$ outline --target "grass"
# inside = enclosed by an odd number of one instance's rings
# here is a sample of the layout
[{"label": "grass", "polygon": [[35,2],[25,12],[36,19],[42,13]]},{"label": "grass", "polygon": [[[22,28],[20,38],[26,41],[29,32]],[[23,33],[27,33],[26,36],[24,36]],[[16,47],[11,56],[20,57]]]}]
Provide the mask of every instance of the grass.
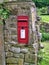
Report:
[{"label": "grass", "polygon": [[49,15],[40,15],[41,19],[41,22],[49,22]]},{"label": "grass", "polygon": [[45,41],[47,42],[42,42],[43,46],[44,44],[44,49],[41,50],[40,56],[42,56],[42,60],[40,61],[38,65],[49,65],[49,41]]},{"label": "grass", "polygon": [[41,41],[43,42],[44,41],[48,41],[49,39],[49,33],[43,32],[42,33],[42,37]]}]

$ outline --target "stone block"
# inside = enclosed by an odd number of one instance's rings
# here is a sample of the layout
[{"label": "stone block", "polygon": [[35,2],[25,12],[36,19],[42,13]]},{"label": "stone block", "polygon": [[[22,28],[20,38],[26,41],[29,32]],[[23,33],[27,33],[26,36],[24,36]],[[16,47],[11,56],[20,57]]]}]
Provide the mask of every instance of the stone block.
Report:
[{"label": "stone block", "polygon": [[33,47],[32,47],[28,48],[28,49],[30,53],[34,53],[35,51]]},{"label": "stone block", "polygon": [[7,65],[9,65],[8,63]]},{"label": "stone block", "polygon": [[25,62],[34,63],[35,61],[35,55],[30,53],[26,54],[25,55]]},{"label": "stone block", "polygon": [[7,64],[10,65],[19,65],[17,64]]},{"label": "stone block", "polygon": [[16,35],[17,33],[16,28],[10,28],[11,33],[12,31],[11,35]]},{"label": "stone block", "polygon": [[17,58],[10,57],[6,59],[7,63],[16,63],[17,65],[18,61],[18,58]]},{"label": "stone block", "polygon": [[24,65],[29,65],[29,63],[24,63]]},{"label": "stone block", "polygon": [[8,40],[8,36],[6,36],[5,39],[6,43]]},{"label": "stone block", "polygon": [[5,45],[5,51],[8,51],[10,47],[10,45],[6,44]]},{"label": "stone block", "polygon": [[13,53],[11,52],[6,52],[6,56],[8,57],[13,56]]},{"label": "stone block", "polygon": [[16,23],[15,22],[11,22],[9,25],[10,27],[14,27],[15,28],[16,27]]},{"label": "stone block", "polygon": [[12,40],[9,42],[13,47],[15,45],[16,47],[17,42]]},{"label": "stone block", "polygon": [[21,54],[16,54],[14,53],[13,55],[14,57],[19,58],[19,55]]},{"label": "stone block", "polygon": [[20,53],[20,48],[18,47],[19,48],[13,47],[11,47],[10,50],[11,51],[14,53]]},{"label": "stone block", "polygon": [[20,55],[21,56],[19,57],[24,59],[24,54],[21,53]]},{"label": "stone block", "polygon": [[31,63],[26,63],[25,61],[24,65],[36,65]]},{"label": "stone block", "polygon": [[36,64],[31,64],[31,63],[28,65],[34,65]]},{"label": "stone block", "polygon": [[13,57],[20,58],[24,58],[24,54],[20,53],[21,54],[14,54],[16,53],[12,54],[15,56]]},{"label": "stone block", "polygon": [[18,61],[18,65],[23,65],[24,59],[19,58]]},{"label": "stone block", "polygon": [[22,48],[20,52],[23,53],[28,53],[28,49],[24,48],[23,49]]}]

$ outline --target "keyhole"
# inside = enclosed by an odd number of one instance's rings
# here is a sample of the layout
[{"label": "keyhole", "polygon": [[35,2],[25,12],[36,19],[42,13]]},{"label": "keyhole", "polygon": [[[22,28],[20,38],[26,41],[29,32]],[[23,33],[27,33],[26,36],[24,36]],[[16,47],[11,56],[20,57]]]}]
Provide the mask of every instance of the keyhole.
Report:
[{"label": "keyhole", "polygon": [[24,27],[21,28],[24,29]]}]

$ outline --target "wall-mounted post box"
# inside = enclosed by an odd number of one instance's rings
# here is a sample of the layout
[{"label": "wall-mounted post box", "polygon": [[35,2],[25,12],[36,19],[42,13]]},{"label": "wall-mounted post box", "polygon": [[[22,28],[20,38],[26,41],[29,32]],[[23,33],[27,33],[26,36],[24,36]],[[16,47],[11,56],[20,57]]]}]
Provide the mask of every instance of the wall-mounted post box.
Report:
[{"label": "wall-mounted post box", "polygon": [[18,43],[23,44],[28,44],[29,34],[29,25],[28,20],[28,16],[18,16],[17,19],[17,25],[18,37]]}]

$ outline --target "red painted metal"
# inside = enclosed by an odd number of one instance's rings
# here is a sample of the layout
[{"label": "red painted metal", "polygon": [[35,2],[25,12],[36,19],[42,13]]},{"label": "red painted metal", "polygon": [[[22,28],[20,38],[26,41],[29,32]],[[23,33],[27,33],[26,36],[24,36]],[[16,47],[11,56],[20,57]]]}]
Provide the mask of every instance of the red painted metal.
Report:
[{"label": "red painted metal", "polygon": [[18,15],[17,20],[23,20],[28,21],[29,17],[28,19],[28,16],[19,16]]},{"label": "red painted metal", "polygon": [[18,40],[19,44],[28,44],[29,34],[29,25],[28,20],[28,16],[18,16],[17,19],[17,21],[18,19],[17,26],[18,31],[17,29],[18,33]]}]

